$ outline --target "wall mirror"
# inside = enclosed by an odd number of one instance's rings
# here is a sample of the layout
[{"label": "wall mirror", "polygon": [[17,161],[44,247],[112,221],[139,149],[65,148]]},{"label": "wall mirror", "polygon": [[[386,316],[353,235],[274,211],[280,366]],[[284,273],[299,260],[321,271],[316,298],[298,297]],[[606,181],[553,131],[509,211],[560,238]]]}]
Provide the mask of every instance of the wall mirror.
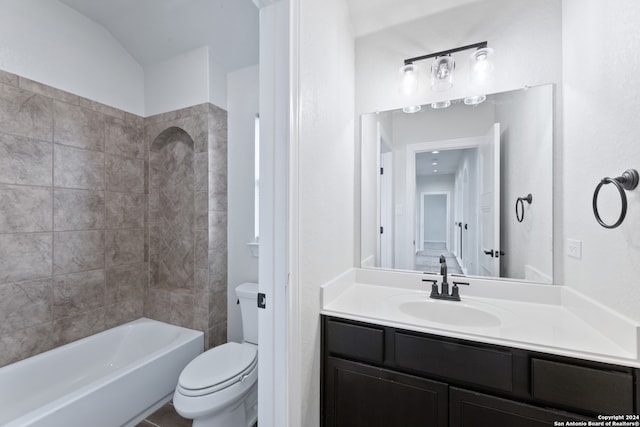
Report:
[{"label": "wall mirror", "polygon": [[471,106],[458,99],[447,108],[435,109],[426,104],[418,113],[409,114],[396,110],[365,114],[361,118],[361,267],[409,270],[440,273],[440,257],[444,254],[450,274],[516,279],[540,283],[553,283],[553,85],[544,85],[488,95],[482,104]]}]

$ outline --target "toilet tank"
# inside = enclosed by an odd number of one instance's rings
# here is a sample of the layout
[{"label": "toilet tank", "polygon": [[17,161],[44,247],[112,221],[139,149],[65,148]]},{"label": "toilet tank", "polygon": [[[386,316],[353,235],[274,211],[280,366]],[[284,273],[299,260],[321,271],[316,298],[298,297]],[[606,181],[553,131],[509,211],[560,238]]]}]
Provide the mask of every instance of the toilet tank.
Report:
[{"label": "toilet tank", "polygon": [[247,282],[248,283],[243,283],[236,288],[236,294],[240,304],[242,319],[243,337],[244,341],[255,344],[258,344],[258,311],[257,304],[258,284]]}]

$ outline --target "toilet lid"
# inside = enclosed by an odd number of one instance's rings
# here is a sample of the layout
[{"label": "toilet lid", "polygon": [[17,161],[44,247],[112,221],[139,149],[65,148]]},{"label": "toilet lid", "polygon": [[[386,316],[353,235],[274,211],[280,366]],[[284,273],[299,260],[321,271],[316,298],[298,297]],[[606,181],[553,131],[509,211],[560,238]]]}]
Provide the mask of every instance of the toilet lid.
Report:
[{"label": "toilet lid", "polygon": [[201,354],[189,363],[182,372],[179,378],[179,384],[181,388],[188,390],[200,390],[209,388],[225,382],[241,374],[249,368],[253,366],[257,356],[257,347],[230,342],[213,348]]}]

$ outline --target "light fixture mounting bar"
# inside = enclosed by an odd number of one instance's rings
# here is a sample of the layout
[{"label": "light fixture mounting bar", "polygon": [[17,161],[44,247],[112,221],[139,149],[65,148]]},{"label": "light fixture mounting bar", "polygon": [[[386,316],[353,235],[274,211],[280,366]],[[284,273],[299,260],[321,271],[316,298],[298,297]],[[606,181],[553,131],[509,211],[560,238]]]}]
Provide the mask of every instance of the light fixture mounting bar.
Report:
[{"label": "light fixture mounting bar", "polygon": [[481,42],[456,48],[420,56],[407,59],[404,60],[404,65],[411,64],[415,62],[431,58],[436,57],[447,55],[461,51],[472,49],[478,49],[485,48],[489,45],[487,41]]}]

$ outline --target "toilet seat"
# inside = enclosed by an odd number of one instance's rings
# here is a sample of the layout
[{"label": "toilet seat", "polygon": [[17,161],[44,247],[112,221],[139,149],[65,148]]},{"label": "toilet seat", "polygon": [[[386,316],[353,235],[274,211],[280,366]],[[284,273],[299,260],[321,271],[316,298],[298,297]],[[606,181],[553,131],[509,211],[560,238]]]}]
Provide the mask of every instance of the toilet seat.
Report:
[{"label": "toilet seat", "polygon": [[180,375],[177,388],[182,395],[192,397],[203,396],[216,392],[243,381],[249,376],[252,370],[257,369],[257,346],[230,342],[204,352],[189,363]]}]

